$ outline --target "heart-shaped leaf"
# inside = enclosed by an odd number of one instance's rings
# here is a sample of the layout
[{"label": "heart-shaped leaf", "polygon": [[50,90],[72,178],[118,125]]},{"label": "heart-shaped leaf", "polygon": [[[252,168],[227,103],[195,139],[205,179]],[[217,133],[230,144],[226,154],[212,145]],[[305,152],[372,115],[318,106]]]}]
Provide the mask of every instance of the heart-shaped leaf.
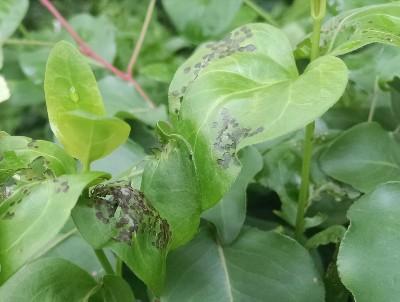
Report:
[{"label": "heart-shaped leaf", "polygon": [[344,284],[352,293],[356,301],[366,302],[387,301],[397,301],[400,294],[398,283],[400,264],[397,252],[400,248],[400,241],[398,229],[400,216],[400,182],[393,182],[380,185],[372,192],[366,195],[354,203],[348,213],[351,224],[341,244],[337,261],[340,278]]},{"label": "heart-shaped leaf", "polygon": [[[223,40],[208,46],[208,53],[204,55],[204,49],[194,55],[178,70],[175,78],[171,85],[171,109],[178,111],[175,124],[176,131],[186,139],[191,148],[202,194],[202,208],[206,209],[214,205],[228,189],[241,169],[235,153],[245,146],[273,139],[303,127],[327,111],[341,97],[347,82],[347,68],[340,59],[329,56],[322,57],[312,62],[302,75],[298,74],[289,41],[280,30],[265,24],[252,24],[233,31]],[[182,82],[182,74],[188,71],[189,75]],[[182,105],[176,105],[180,94]]]}]

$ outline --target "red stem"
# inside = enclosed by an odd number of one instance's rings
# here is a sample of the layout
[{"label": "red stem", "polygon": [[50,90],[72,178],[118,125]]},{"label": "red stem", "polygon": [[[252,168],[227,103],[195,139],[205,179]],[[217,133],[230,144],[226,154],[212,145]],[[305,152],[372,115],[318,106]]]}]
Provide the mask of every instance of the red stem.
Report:
[{"label": "red stem", "polygon": [[150,107],[154,108],[155,105],[142,88],[131,76],[131,75],[118,69],[99,55],[93,51],[90,47],[79,35],[68,22],[60,13],[49,0],[40,0],[40,3],[55,17],[74,40],[77,44],[82,54],[96,61],[100,64],[105,68],[123,80],[128,82],[132,84],[138,92],[149,105]]}]

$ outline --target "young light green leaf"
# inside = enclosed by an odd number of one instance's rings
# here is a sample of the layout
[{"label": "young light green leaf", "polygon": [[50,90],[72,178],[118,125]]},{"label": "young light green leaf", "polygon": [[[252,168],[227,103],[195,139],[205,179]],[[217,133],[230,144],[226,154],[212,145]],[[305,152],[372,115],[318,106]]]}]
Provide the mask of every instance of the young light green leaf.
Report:
[{"label": "young light green leaf", "polygon": [[0,296],[2,301],[7,302],[39,302],[50,301],[54,302],[77,301],[86,301],[97,290],[99,286],[92,276],[79,267],[63,259],[53,258],[46,258],[34,262],[27,265],[19,271],[0,287]]},{"label": "young light green leaf", "polygon": [[126,141],[129,135],[130,129],[129,125],[118,118],[98,116],[81,111],[70,111],[59,116],[58,130],[60,134],[59,138],[68,153],[79,160],[84,163],[90,163],[95,160],[102,158],[109,154]]},{"label": "young light green leaf", "polygon": [[[340,59],[329,56],[321,57],[310,64],[302,75],[298,74],[289,42],[280,30],[265,24],[252,24],[235,30],[223,40],[210,46],[209,53],[199,60],[198,53],[188,60],[178,71],[175,79],[171,85],[171,102],[170,107],[177,111],[176,131],[187,140],[193,151],[193,157],[199,180],[199,187],[202,194],[202,208],[206,209],[214,205],[228,189],[240,170],[240,165],[236,157],[236,152],[246,146],[273,139],[301,128],[328,110],[341,97],[347,82],[347,68]],[[181,81],[181,76],[187,70],[196,78],[191,82]],[[181,107],[177,106],[174,95],[178,95],[184,91]]]},{"label": "young light green leaf", "polygon": [[[400,27],[400,2],[366,6],[347,11],[327,21],[323,26],[321,32],[321,54],[339,56],[356,50],[366,45],[373,43],[380,43],[397,46],[400,46],[400,37],[399,33]],[[308,57],[311,49],[311,40],[308,38],[297,47],[296,53],[296,57]]]},{"label": "young light green leaf", "polygon": [[105,117],[105,109],[93,74],[88,64],[80,53],[69,43],[61,41],[52,50],[47,63],[45,79],[45,87],[46,103],[51,127],[55,135],[64,146],[68,153],[77,158],[87,167],[93,161],[109,154],[128,138],[130,126],[120,119]]},{"label": "young light green leaf", "polygon": [[320,277],[310,256],[304,248],[292,239],[274,232],[268,232],[246,228],[232,245],[223,247],[216,241],[208,230],[203,229],[193,241],[183,248],[171,253],[168,264],[167,283],[165,291],[160,298],[161,302],[191,301],[196,302],[224,302],[239,301],[320,302],[324,301],[324,288]]},{"label": "young light green leaf", "polygon": [[105,175],[102,173],[87,173],[85,174],[63,176],[34,185],[22,192],[22,196],[14,202],[13,206],[9,208],[7,213],[0,218],[0,261],[1,265],[0,280],[1,284],[11,275],[25,263],[30,260],[59,232],[69,217],[72,209],[76,203],[83,189],[98,178]]},{"label": "young light green leaf", "polygon": [[193,1],[171,0],[163,0],[162,3],[167,13],[178,30],[180,32],[193,42],[198,43],[210,38],[217,37],[222,34],[227,30],[241,6],[243,0],[210,0],[206,1],[198,0]]},{"label": "young light green leaf", "polygon": [[351,291],[356,301],[368,302],[385,301],[396,301],[400,295],[400,289],[397,282],[400,265],[397,252],[400,247],[400,240],[398,234],[398,229],[400,213],[400,182],[392,182],[380,185],[373,191],[355,202],[348,212],[348,216],[351,222],[350,226],[340,246],[337,263],[340,277],[345,286]]},{"label": "young light green leaf", "polygon": [[346,183],[363,192],[367,192],[372,190],[378,185],[387,181],[400,180],[400,144],[396,142],[392,135],[386,131],[377,123],[362,123],[342,133],[327,149],[322,155],[320,159],[321,166],[325,173],[334,178]]},{"label": "young light green leaf", "polygon": [[26,13],[29,5],[29,0],[2,0],[0,4],[0,47],[7,38],[11,36],[18,26],[22,20]]},{"label": "young light green leaf", "polygon": [[246,216],[246,190],[248,185],[252,180],[257,172],[261,170],[263,166],[263,161],[260,153],[253,147],[249,147],[244,149],[240,152],[239,157],[243,167],[231,188],[219,202],[213,207],[202,214],[203,218],[213,223],[217,230],[219,238],[222,244],[229,244],[235,240],[243,226]]}]

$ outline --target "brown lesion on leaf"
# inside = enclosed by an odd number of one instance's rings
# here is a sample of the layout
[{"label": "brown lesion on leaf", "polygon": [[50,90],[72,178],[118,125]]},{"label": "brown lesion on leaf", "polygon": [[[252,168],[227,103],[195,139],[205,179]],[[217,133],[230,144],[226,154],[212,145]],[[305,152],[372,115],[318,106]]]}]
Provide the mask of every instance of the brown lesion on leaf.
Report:
[{"label": "brown lesion on leaf", "polygon": [[236,165],[240,164],[236,157],[236,153],[237,147],[242,139],[253,136],[264,131],[264,127],[261,126],[255,129],[250,128],[246,127],[241,127],[238,121],[232,116],[227,108],[222,108],[220,115],[219,121],[212,122],[211,127],[218,129],[216,137],[213,144],[214,149],[217,155],[217,162],[222,168],[227,169],[232,163]]},{"label": "brown lesion on leaf", "polygon": [[130,245],[134,236],[138,234],[147,234],[151,238],[153,246],[159,249],[165,249],[170,242],[171,234],[169,225],[149,203],[142,192],[131,187],[128,182],[116,182],[114,183],[102,184],[95,187],[91,190],[90,195],[95,211],[96,218],[105,224],[111,224],[117,229],[117,235],[113,238],[118,241],[126,243]]}]

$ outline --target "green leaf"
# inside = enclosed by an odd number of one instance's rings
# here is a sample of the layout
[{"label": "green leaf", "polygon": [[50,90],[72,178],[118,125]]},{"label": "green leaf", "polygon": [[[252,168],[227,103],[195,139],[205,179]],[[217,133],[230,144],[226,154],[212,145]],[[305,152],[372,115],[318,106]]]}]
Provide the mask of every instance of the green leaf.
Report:
[{"label": "green leaf", "polygon": [[224,244],[230,244],[238,236],[246,218],[246,190],[248,185],[253,179],[256,173],[262,169],[263,163],[260,153],[253,147],[249,147],[242,150],[239,156],[243,167],[238,177],[231,188],[219,202],[213,207],[202,214],[202,217],[214,224],[217,230],[220,241]]},{"label": "green leaf", "polygon": [[104,269],[96,256],[94,250],[77,232],[76,228],[72,225],[73,229],[66,232],[60,232],[45,248],[50,250],[45,250],[42,257],[59,258],[64,259],[76,265],[85,270],[94,277],[100,276],[104,273]]},{"label": "green leaf", "polygon": [[136,91],[134,87],[120,79],[113,76],[107,76],[99,81],[99,88],[104,99],[105,105],[108,113],[115,116],[122,118],[139,120],[146,124],[154,127],[159,120],[167,120],[166,110],[164,104],[156,108],[151,108]]},{"label": "green leaf", "polygon": [[129,168],[133,167],[143,161],[146,155],[146,154],[142,146],[132,140],[128,139],[125,144],[122,145],[118,148],[112,153],[108,156],[97,161],[92,164],[92,169],[98,171],[103,171],[111,174],[114,176],[120,175],[121,173],[126,172]]},{"label": "green leaf", "polygon": [[[240,170],[240,165],[236,158],[236,152],[246,146],[273,139],[301,128],[327,111],[341,97],[347,82],[347,68],[340,59],[329,56],[321,57],[310,64],[302,75],[298,75],[291,48],[285,36],[280,30],[265,24],[253,24],[238,29],[219,43],[210,45],[206,57],[204,49],[194,54],[178,71],[171,85],[170,107],[177,111],[176,131],[187,140],[193,151],[193,156],[199,179],[199,186],[202,193],[202,208],[206,209],[214,205],[228,189]],[[186,91],[182,97],[181,109],[177,104],[181,91]],[[189,75],[182,81],[183,74],[189,70]],[[202,54],[204,59],[198,59]]]},{"label": "green leaf", "polygon": [[46,67],[45,86],[46,103],[51,127],[56,137],[61,141],[68,153],[82,161],[86,168],[92,161],[108,155],[116,148],[126,140],[129,134],[129,126],[124,122],[118,119],[105,117],[105,111],[100,94],[93,73],[83,57],[71,44],[62,41],[56,44],[51,53]]},{"label": "green leaf", "polygon": [[178,302],[188,301],[199,302],[207,301],[211,302],[240,301],[319,302],[324,301],[324,288],[320,277],[310,256],[305,249],[292,239],[274,232],[267,232],[246,228],[232,245],[223,247],[215,241],[208,230],[203,230],[191,243],[171,254],[169,259],[166,289],[160,299],[163,302],[171,301]]},{"label": "green leaf", "polygon": [[75,224],[82,235],[95,249],[106,247],[110,247],[130,268],[154,293],[159,294],[164,284],[166,256],[169,248],[171,235],[168,223],[148,202],[141,192],[131,187],[131,184],[126,181],[104,183],[92,188],[89,200],[81,199],[72,214]]},{"label": "green leaf", "polygon": [[102,284],[100,288],[97,293],[88,300],[90,302],[134,302],[136,301],[128,283],[120,277],[111,275],[106,275],[102,280]]},{"label": "green leaf", "polygon": [[[328,20],[323,26],[321,32],[321,54],[326,54],[338,56],[354,51],[366,45],[373,43],[380,43],[397,46],[400,46],[400,37],[398,33],[400,29],[400,2],[367,6],[347,11],[339,15]],[[296,57],[308,57],[310,52],[311,44],[310,38],[306,38],[297,48],[296,53]]]},{"label": "green leaf", "polygon": [[400,247],[400,242],[398,234],[398,223],[400,215],[400,182],[392,182],[378,186],[375,190],[358,200],[350,209],[348,214],[351,224],[341,244],[337,262],[340,277],[345,286],[350,290],[357,301],[367,302],[386,301],[396,301],[400,294],[400,289],[397,283],[400,266],[397,253]]},{"label": "green leaf", "polygon": [[197,230],[200,222],[200,218],[199,189],[197,185],[197,171],[193,166],[191,154],[184,143],[178,140],[173,140],[165,146],[163,151],[154,160],[149,162],[146,166],[143,175],[141,188],[145,195],[152,204],[168,222],[171,227],[172,237],[171,250],[189,241]]},{"label": "green leaf", "polygon": [[[76,173],[76,165],[75,160],[68,155],[62,148],[55,144],[47,141],[39,140],[33,140],[29,138],[20,136],[10,136],[6,135],[4,136],[0,136],[0,157],[5,155],[8,152],[13,152],[21,165],[17,169],[26,168],[35,160],[41,157],[46,158],[48,168],[57,176],[64,174],[72,174]],[[0,171],[5,172],[7,169],[7,163],[3,158],[3,161],[0,160]],[[15,162],[7,162],[12,166]],[[13,170],[12,173],[17,171]]]},{"label": "green leaf", "polygon": [[[172,227],[172,249],[187,242],[196,232],[201,212],[215,205],[229,189],[234,182],[241,169],[236,153],[243,147],[279,137],[302,127],[322,114],[337,101],[344,89],[347,81],[347,69],[341,60],[333,57],[323,57],[313,62],[303,75],[299,77],[289,43],[282,32],[271,26],[264,24],[252,24],[238,29],[220,42],[206,46],[195,53],[177,72],[170,88],[170,110],[174,124],[164,135],[169,142],[164,148],[155,161],[150,162],[143,173],[142,190],[148,199]],[[231,48],[227,53],[220,49],[225,47]],[[200,64],[197,60],[204,60]]]},{"label": "green leaf", "polygon": [[29,0],[2,0],[0,6],[0,47],[7,38],[11,36],[18,26],[22,20],[26,13],[29,5]]},{"label": "green leaf", "polygon": [[329,227],[318,233],[309,238],[306,243],[306,247],[309,249],[312,248],[316,248],[320,246],[321,245],[326,245],[330,243],[339,243],[343,236],[346,230],[343,226],[339,225],[335,225]]},{"label": "green leaf", "polygon": [[60,134],[59,138],[68,153],[79,160],[84,163],[90,163],[95,160],[102,158],[109,154],[126,141],[129,135],[130,127],[128,124],[117,118],[109,117],[104,117],[88,114],[83,111],[72,111],[62,114],[58,119],[59,121],[58,130]]},{"label": "green leaf", "polygon": [[3,301],[34,302],[38,302],[49,301],[54,302],[77,301],[86,301],[91,294],[97,290],[98,284],[88,273],[77,266],[63,259],[51,258],[45,258],[29,264],[20,270],[3,285],[0,289],[0,296]]},{"label": "green leaf", "polygon": [[171,20],[175,26],[182,34],[193,42],[198,43],[213,37],[217,37],[226,31],[240,8],[242,0],[196,0],[192,1],[176,0],[163,0],[162,2],[165,9]]},{"label": "green leaf", "polygon": [[7,215],[0,217],[0,261],[1,265],[0,284],[4,281],[25,263],[33,258],[61,229],[69,217],[72,209],[80,196],[83,189],[98,178],[105,175],[101,173],[87,173],[85,174],[62,176],[53,180],[48,180],[33,186],[20,197],[8,211]]},{"label": "green leaf", "polygon": [[389,132],[385,131],[378,123],[362,123],[342,133],[329,147],[322,155],[320,159],[321,166],[325,173],[334,178],[350,185],[363,192],[367,192],[372,190],[378,185],[385,182],[393,180],[400,180],[400,146]]},{"label": "green leaf", "polygon": [[[86,14],[74,15],[69,21],[72,26],[82,38],[94,51],[108,62],[112,63],[116,55],[116,30],[113,24],[109,21],[107,17],[103,15],[96,17]],[[66,33],[66,38],[70,39],[71,43],[74,40]]]}]

